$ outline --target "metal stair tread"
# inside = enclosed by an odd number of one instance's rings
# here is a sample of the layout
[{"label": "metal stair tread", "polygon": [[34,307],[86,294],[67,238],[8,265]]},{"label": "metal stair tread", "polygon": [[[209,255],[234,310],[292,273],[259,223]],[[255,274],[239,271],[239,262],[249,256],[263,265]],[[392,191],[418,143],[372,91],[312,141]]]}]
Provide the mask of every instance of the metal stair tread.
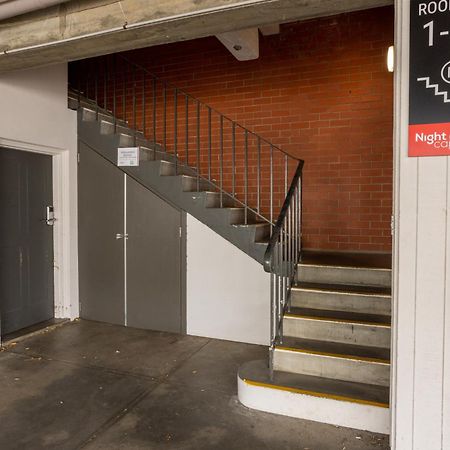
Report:
[{"label": "metal stair tread", "polygon": [[259,227],[266,226],[270,225],[269,222],[258,222],[254,223],[250,223],[244,224],[246,223],[238,224],[233,224],[233,226],[238,227],[248,227],[252,226]]},{"label": "metal stair tread", "polygon": [[333,342],[306,339],[284,336],[282,344],[278,344],[275,348],[281,350],[296,351],[305,353],[336,357],[366,361],[381,362],[390,364],[390,350],[385,348],[369,347]]},{"label": "metal stair tread", "polygon": [[385,408],[389,408],[389,389],[388,387],[345,381],[336,380],[314,376],[289,373],[288,372],[274,371],[273,379],[270,378],[270,372],[266,361],[251,361],[242,365],[239,370],[239,377],[246,383],[262,387],[282,390],[298,394],[309,395],[322,398],[355,403],[363,404]]},{"label": "metal stair tread", "polygon": [[[244,212],[245,208],[244,207],[236,206],[224,206],[222,207],[209,207],[208,209],[213,210],[217,210],[236,211],[240,211]],[[269,224],[269,222],[267,221],[263,221],[265,220],[261,217],[255,216],[257,217],[252,217],[252,222],[248,224],[250,225],[255,224]],[[225,198],[226,194],[224,194]]]},{"label": "metal stair tread", "polygon": [[285,318],[302,318],[338,322],[360,324],[367,324],[375,326],[390,326],[391,322],[390,316],[372,314],[349,312],[350,311],[328,310],[323,310],[307,308],[292,307],[289,312],[285,314]]},{"label": "metal stair tread", "polygon": [[304,282],[297,282],[293,287],[294,290],[311,291],[329,293],[348,294],[352,295],[371,296],[380,296],[391,298],[391,289],[389,288],[374,286],[335,284],[314,283]]}]

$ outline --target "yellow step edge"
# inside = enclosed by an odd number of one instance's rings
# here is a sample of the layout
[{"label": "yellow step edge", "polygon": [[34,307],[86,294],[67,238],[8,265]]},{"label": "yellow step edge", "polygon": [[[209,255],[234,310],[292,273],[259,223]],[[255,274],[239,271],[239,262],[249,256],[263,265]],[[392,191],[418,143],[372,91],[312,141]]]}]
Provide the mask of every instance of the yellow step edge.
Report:
[{"label": "yellow step edge", "polygon": [[334,265],[327,264],[323,264],[305,263],[299,262],[298,265],[302,267],[324,268],[331,269],[342,269],[347,270],[345,269],[354,270],[362,270],[377,271],[392,272],[392,269],[388,268],[372,267],[350,266]]},{"label": "yellow step edge", "polygon": [[318,316],[312,316],[300,315],[289,313],[287,313],[283,316],[286,318],[294,318],[294,319],[298,318],[300,319],[315,320],[331,322],[347,323],[354,324],[367,325],[374,326],[387,327],[391,328],[391,324],[387,323],[376,323],[372,322],[362,321],[347,319],[334,318]]},{"label": "yellow step edge", "polygon": [[353,403],[384,408],[389,408],[389,404],[385,403],[367,400],[358,399],[350,397],[333,394],[322,393],[320,392],[296,388],[290,387],[271,384],[247,379],[242,379],[245,383],[251,386],[267,388],[283,391],[299,394],[308,395],[320,398],[336,400],[341,401],[345,401]]},{"label": "yellow step edge", "polygon": [[390,360],[353,355],[333,353],[319,351],[288,347],[280,346],[276,346],[275,350],[289,351],[294,352],[307,354],[325,356],[346,359],[361,361],[373,362],[375,363],[390,364]]},{"label": "yellow step edge", "polygon": [[392,296],[388,294],[371,293],[363,292],[352,291],[350,292],[338,290],[334,290],[315,288],[301,287],[297,286],[293,286],[291,290],[305,292],[311,293],[310,292],[318,293],[333,294],[351,296],[372,297],[376,297],[388,299],[391,299]]}]

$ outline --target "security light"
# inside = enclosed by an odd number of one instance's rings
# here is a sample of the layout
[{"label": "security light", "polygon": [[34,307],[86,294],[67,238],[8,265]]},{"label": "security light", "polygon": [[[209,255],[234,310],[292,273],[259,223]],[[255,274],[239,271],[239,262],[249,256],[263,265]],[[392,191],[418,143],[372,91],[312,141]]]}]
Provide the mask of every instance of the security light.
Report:
[{"label": "security light", "polygon": [[387,59],[387,67],[389,72],[394,72],[394,46],[390,46],[388,50]]}]

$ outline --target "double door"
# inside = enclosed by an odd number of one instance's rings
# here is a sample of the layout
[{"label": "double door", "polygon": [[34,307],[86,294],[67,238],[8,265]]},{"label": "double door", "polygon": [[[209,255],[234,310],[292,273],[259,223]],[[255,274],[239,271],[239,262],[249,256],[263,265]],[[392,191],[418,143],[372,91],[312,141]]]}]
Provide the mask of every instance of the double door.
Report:
[{"label": "double door", "polygon": [[79,186],[79,265],[80,287],[80,314],[81,318],[140,328],[183,333],[185,321],[184,305],[182,292],[183,278],[182,212],[167,203],[149,191],[109,162],[80,143]]}]

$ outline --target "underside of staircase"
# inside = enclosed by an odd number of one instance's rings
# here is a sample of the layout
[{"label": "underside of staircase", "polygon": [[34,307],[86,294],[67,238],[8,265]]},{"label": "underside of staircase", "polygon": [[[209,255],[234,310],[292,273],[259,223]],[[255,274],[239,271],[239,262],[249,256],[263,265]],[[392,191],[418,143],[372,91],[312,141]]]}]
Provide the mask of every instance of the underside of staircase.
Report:
[{"label": "underside of staircase", "polygon": [[161,145],[146,139],[142,133],[132,130],[126,122],[115,119],[109,111],[99,110],[95,102],[84,98],[80,100],[76,94],[72,93],[69,97],[69,107],[78,110],[78,130],[79,144],[99,154],[112,164],[117,165],[117,148],[122,147],[139,147],[139,167],[120,167],[124,172],[148,189],[175,206],[189,213],[260,263],[262,263],[270,236],[271,224],[236,203],[231,196],[219,192],[215,185],[204,178],[198,176],[194,168],[176,162],[173,155],[165,151]]},{"label": "underside of staircase", "polygon": [[304,252],[292,291],[290,308],[283,318],[283,338],[272,348],[273,374],[265,361],[254,361],[244,364],[240,369],[238,377],[239,397],[242,403],[252,408],[285,415],[359,429],[388,434],[390,425],[389,411],[390,356],[391,308],[391,272],[389,255],[337,254]]}]

